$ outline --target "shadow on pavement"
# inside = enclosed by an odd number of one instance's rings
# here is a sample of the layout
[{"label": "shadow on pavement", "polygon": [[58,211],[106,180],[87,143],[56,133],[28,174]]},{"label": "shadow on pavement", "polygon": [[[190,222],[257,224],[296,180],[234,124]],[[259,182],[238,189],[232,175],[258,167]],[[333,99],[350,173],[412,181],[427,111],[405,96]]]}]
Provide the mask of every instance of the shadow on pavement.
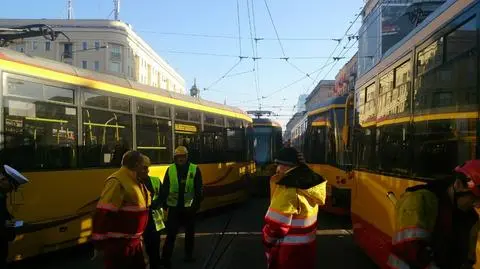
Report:
[{"label": "shadow on pavement", "polygon": [[[244,203],[210,211],[199,214],[196,227],[195,250],[196,264],[183,264],[183,257],[184,235],[182,229],[177,239],[172,261],[174,268],[191,269],[213,268],[222,269],[255,269],[266,268],[263,246],[261,240],[261,230],[263,223],[263,218],[268,206],[268,199],[252,199]],[[318,220],[317,243],[317,263],[319,268],[361,268],[372,269],[377,268],[373,264],[353,242],[351,234],[351,223],[349,217],[340,217],[321,212]],[[90,260],[94,250],[90,244],[55,252],[14,264],[11,268],[20,269],[32,268],[39,269],[82,269],[87,268],[98,269],[102,268],[102,259]],[[208,257],[210,261],[207,267],[203,267]],[[166,241],[162,237],[162,244]],[[225,230],[227,221],[229,225]],[[225,231],[224,236],[220,235]]]}]

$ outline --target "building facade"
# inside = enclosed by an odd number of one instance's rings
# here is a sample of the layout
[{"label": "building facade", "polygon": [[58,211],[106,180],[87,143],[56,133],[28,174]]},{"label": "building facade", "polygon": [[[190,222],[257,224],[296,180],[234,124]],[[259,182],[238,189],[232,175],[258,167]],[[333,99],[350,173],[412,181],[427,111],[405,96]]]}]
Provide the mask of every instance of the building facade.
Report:
[{"label": "building facade", "polygon": [[302,112],[306,110],[305,104],[306,98],[309,96],[306,94],[301,94],[298,99],[296,107],[297,112]]},{"label": "building facade", "polygon": [[0,27],[14,27],[32,24],[46,24],[52,26],[55,30],[64,32],[70,40],[60,35],[56,41],[52,42],[48,41],[42,37],[30,38],[10,44],[9,48],[34,56],[46,58],[67,63],[82,68],[127,78],[143,84],[179,93],[186,93],[184,79],[141,38],[135,33],[130,25],[121,21],[99,20],[34,20],[0,19]]},{"label": "building facade", "polygon": [[307,115],[305,110],[301,112],[298,112],[293,115],[291,119],[287,122],[286,127],[284,134],[284,141],[287,141],[295,138],[294,130],[296,130],[296,128],[299,122]]},{"label": "building facade", "polygon": [[355,54],[339,71],[335,78],[335,86],[333,92],[333,96],[341,96],[353,90],[354,92],[357,73],[357,54]]},{"label": "building facade", "polygon": [[305,101],[305,106],[307,111],[310,111],[315,105],[324,101],[333,96],[335,85],[335,80],[321,80],[316,86],[312,92],[308,95]]}]

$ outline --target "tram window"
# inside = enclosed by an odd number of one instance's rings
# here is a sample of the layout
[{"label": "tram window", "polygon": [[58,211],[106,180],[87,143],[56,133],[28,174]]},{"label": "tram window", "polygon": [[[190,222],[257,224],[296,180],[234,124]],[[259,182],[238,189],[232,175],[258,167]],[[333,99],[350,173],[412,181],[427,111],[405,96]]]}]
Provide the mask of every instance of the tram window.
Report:
[{"label": "tram window", "polygon": [[371,170],[375,170],[375,160],[376,156],[375,151],[376,146],[375,145],[376,132],[374,127],[364,127],[355,130],[354,135],[354,145],[356,154],[355,158],[358,169],[359,168]]},{"label": "tram window", "polygon": [[443,60],[443,38],[439,38],[441,39],[435,41],[431,44],[422,50],[417,54],[417,73],[420,74],[424,73],[442,64]]},{"label": "tram window", "polygon": [[201,153],[202,161],[207,163],[216,162],[221,162],[225,160],[225,154],[226,146],[225,139],[226,141],[224,129],[221,127],[205,126],[201,136],[202,136],[202,142]]},{"label": "tram window", "polygon": [[[446,40],[447,46],[445,58],[446,62],[427,73],[419,73],[417,77],[414,113],[414,124],[415,128],[414,141],[414,175],[419,177],[434,178],[451,174],[452,169],[457,165],[469,159],[478,159],[477,146],[478,112],[479,108],[477,99],[478,87],[477,83],[478,75],[478,58],[471,55],[478,55],[477,36],[476,26],[472,26],[470,21],[447,36]],[[467,100],[471,96],[475,96],[475,100]],[[469,53],[464,53],[466,49]]]},{"label": "tram window", "polygon": [[83,109],[83,128],[84,146],[82,154],[82,162],[83,166],[87,167],[120,166],[122,157],[124,153],[132,148],[132,120],[130,115],[120,113],[90,109]]},{"label": "tram window", "polygon": [[18,79],[9,77],[8,80],[7,94],[12,95],[30,98],[37,100],[53,101],[58,102],[70,104],[74,104],[74,91],[70,89],[54,86],[33,82],[31,81]]},{"label": "tram window", "polygon": [[154,104],[145,102],[137,101],[137,113],[148,115],[155,115],[155,106]]},{"label": "tram window", "polygon": [[29,81],[12,78],[8,78],[8,85],[7,90],[8,94],[18,96],[32,98],[36,100],[42,100],[44,99],[43,94],[43,86],[42,84]]},{"label": "tram window", "polygon": [[218,125],[222,126],[224,125],[224,121],[223,117],[216,115],[208,114],[204,114],[204,123],[207,124],[214,125]]},{"label": "tram window", "polygon": [[8,164],[22,170],[57,169],[62,169],[75,168],[77,165],[76,155],[77,149],[77,117],[76,108],[52,103],[21,101],[8,98],[4,102],[4,110],[5,120],[4,124],[5,132],[5,147],[2,153],[2,163]]},{"label": "tram window", "polygon": [[455,30],[451,33],[447,35],[446,40],[446,60],[448,61],[454,58],[463,53],[469,52],[476,47],[477,34],[476,27],[477,22],[475,17]]},{"label": "tram window", "polygon": [[110,109],[121,111],[130,112],[130,100],[125,98],[109,97],[110,99]]},{"label": "tram window", "polygon": [[325,127],[311,127],[308,131],[309,135],[308,136],[307,145],[305,153],[305,158],[308,163],[322,164],[326,162],[326,157],[325,159],[326,153],[326,131]]},{"label": "tram window", "polygon": [[226,131],[226,144],[225,161],[246,161],[246,157],[244,152],[248,150],[244,148],[247,146],[244,139],[245,135],[244,129],[236,128],[228,128]]},{"label": "tram window", "polygon": [[45,99],[51,101],[66,103],[73,104],[74,102],[74,91],[70,89],[68,89],[57,87],[46,85],[44,85],[44,91]]},{"label": "tram window", "polygon": [[376,140],[378,147],[377,152],[378,168],[380,171],[397,174],[408,174],[410,170],[410,162],[411,158],[410,147],[410,132],[408,123],[401,124],[385,125],[377,127]]},{"label": "tram window", "polygon": [[253,136],[254,134],[254,159],[257,164],[265,164],[273,161],[274,156],[272,156],[272,128],[268,127],[254,127]]},{"label": "tram window", "polygon": [[175,147],[180,146],[184,146],[188,149],[190,162],[198,163],[203,163],[200,152],[201,147],[200,142],[200,125],[197,124],[187,123],[176,121],[175,124]]},{"label": "tram window", "polygon": [[[410,114],[410,102],[411,98],[410,89],[410,61],[407,61],[392,71],[389,76],[381,77],[380,84],[385,83],[392,86],[387,87],[388,91],[384,91],[379,97],[379,103],[377,115],[376,143],[377,147],[376,151],[378,170],[383,172],[406,175],[410,172],[411,162],[411,132],[409,122],[409,118],[405,119],[404,117]],[[386,120],[394,120],[394,124],[387,122],[385,125]]]},{"label": "tram window", "polygon": [[86,92],[83,93],[84,99],[84,104],[88,106],[103,108],[105,109],[108,108],[108,96],[106,96],[94,93]]},{"label": "tram window", "polygon": [[200,122],[201,120],[201,113],[196,111],[189,111],[189,121],[191,121]]},{"label": "tram window", "polygon": [[187,110],[179,109],[181,108],[176,108],[175,111],[175,119],[180,120],[187,120],[188,122],[189,118],[188,112]]},{"label": "tram window", "polygon": [[155,114],[156,116],[170,118],[170,107],[163,105],[156,105],[155,108]]},{"label": "tram window", "polygon": [[226,127],[232,127],[230,128],[238,127],[242,127],[242,121],[240,120],[232,119],[228,119],[227,124],[229,125]]},{"label": "tram window", "polygon": [[172,161],[172,148],[171,140],[172,132],[171,121],[167,120],[141,116],[136,116],[136,124],[137,150],[150,157],[153,164],[164,163],[168,163]]},{"label": "tram window", "polygon": [[346,146],[342,137],[342,133],[345,122],[345,109],[336,109],[332,110],[333,126],[330,131],[333,132],[332,135],[334,139],[333,149],[335,153],[334,160],[336,165],[341,166],[347,163]]}]

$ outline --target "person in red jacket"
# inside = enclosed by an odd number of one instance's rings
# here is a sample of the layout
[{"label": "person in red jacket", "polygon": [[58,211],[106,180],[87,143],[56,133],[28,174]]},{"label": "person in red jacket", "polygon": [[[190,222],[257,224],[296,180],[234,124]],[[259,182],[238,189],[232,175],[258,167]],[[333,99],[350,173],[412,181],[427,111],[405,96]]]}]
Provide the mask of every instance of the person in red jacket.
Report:
[{"label": "person in red jacket", "polygon": [[148,166],[144,161],[144,156],[140,153],[136,151],[128,151],[123,155],[121,168],[107,178],[105,185],[95,211],[93,219],[93,226],[92,239],[94,242],[96,252],[103,252],[105,269],[146,269],[146,264],[143,249],[142,235],[147,225],[150,202],[150,195],[144,184],[140,180],[140,175],[148,174]]},{"label": "person in red jacket", "polygon": [[480,160],[471,160],[455,168],[454,176],[446,180],[438,180],[424,185],[420,185],[408,188],[395,205],[396,215],[396,226],[392,241],[391,254],[388,259],[387,268],[397,269],[420,268],[434,269],[438,268],[445,269],[472,268],[475,263],[475,257],[476,237],[477,232],[476,228],[479,218],[473,207],[480,205]]}]

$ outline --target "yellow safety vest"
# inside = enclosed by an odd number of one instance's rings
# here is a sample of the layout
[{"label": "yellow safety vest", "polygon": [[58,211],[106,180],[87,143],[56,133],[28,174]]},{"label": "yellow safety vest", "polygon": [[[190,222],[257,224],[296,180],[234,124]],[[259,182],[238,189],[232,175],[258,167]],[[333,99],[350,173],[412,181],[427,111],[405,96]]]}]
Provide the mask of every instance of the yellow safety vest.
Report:
[{"label": "yellow safety vest", "polygon": [[[167,206],[173,207],[177,206],[179,193],[179,182],[177,170],[176,166],[177,165],[173,164],[168,167],[168,173],[170,181],[169,194],[167,200]],[[184,207],[191,207],[194,197],[194,180],[196,173],[197,165],[190,163],[188,170],[184,194]]]},{"label": "yellow safety vest", "polygon": [[[160,209],[152,209],[152,214],[153,220],[155,224],[156,230],[159,231],[165,228],[164,219],[163,208],[158,208]],[[160,190],[161,184],[160,178],[156,177],[151,177],[150,175],[150,180],[153,190],[153,196],[152,201],[158,199],[159,197]]]}]

